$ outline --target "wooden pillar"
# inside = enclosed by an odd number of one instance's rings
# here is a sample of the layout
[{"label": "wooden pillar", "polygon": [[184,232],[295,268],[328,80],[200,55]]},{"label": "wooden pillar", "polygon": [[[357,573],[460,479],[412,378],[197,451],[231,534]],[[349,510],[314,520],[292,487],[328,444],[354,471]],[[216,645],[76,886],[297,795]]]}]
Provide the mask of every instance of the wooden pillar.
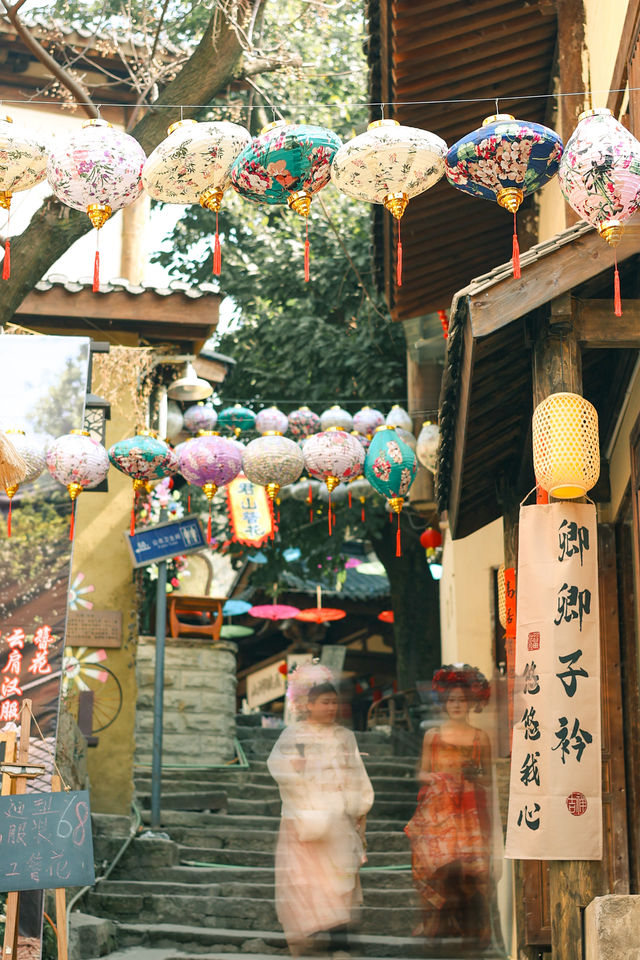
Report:
[{"label": "wooden pillar", "polygon": [[534,346],[533,361],[533,399],[535,407],[551,393],[567,391],[582,395],[582,371],[581,352],[572,318],[572,303],[570,293],[551,301],[549,318],[539,335]]},{"label": "wooden pillar", "polygon": [[122,220],[122,237],[120,275],[125,278],[133,285],[140,285],[144,279],[147,262],[146,234],[150,210],[150,196],[142,195],[138,200],[123,209]]},{"label": "wooden pillar", "polygon": [[[407,350],[407,359],[408,410],[412,417],[414,435],[418,435],[424,421],[429,419],[436,423],[442,372],[442,365],[436,362],[420,363],[412,358],[411,351]],[[434,476],[419,463],[417,476],[410,490],[409,499],[412,507],[421,513],[431,514],[436,508],[435,503]]]},{"label": "wooden pillar", "polygon": [[[557,11],[558,31],[557,38],[559,87],[561,93],[573,93],[590,88],[590,79],[588,75],[588,63],[584,63],[585,49],[585,19],[584,0],[557,0]],[[559,98],[559,122],[562,139],[565,144],[576,127],[579,115],[588,105],[582,97],[564,96]],[[567,227],[576,222],[580,216],[565,202],[565,220]]]}]

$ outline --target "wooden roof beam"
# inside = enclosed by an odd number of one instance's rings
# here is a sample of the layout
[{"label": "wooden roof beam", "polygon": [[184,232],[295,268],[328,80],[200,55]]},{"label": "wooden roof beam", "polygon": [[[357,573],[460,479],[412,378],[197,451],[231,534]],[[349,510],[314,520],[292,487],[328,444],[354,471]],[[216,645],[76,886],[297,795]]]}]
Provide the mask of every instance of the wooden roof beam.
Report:
[{"label": "wooden roof beam", "polygon": [[640,301],[636,300],[623,302],[623,316],[619,319],[614,316],[613,299],[609,300],[573,300],[573,321],[578,341],[586,349],[606,349],[619,348],[636,349],[640,348]]}]

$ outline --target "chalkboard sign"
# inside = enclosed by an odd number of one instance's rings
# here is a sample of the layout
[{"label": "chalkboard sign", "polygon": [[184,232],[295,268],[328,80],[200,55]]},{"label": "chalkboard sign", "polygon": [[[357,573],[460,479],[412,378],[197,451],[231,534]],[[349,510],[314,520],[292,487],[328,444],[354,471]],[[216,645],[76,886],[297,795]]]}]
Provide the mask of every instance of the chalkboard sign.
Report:
[{"label": "chalkboard sign", "polygon": [[207,544],[202,525],[196,516],[189,515],[179,520],[166,522],[143,528],[132,535],[127,533],[127,539],[132,555],[134,568],[141,567],[180,555],[195,552],[206,548]]},{"label": "chalkboard sign", "polygon": [[95,880],[89,799],[88,791],[77,791],[0,797],[0,891],[18,891],[92,885]]}]

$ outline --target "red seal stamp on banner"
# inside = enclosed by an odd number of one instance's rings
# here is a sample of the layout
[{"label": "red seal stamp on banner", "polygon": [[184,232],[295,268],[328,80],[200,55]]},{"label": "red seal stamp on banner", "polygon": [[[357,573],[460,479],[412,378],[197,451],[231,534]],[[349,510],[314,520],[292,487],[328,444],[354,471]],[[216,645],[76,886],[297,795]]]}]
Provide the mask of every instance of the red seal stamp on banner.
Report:
[{"label": "red seal stamp on banner", "polygon": [[527,642],[527,647],[528,651],[540,650],[540,632],[529,632]]},{"label": "red seal stamp on banner", "polygon": [[586,812],[588,805],[586,796],[580,792],[572,792],[566,799],[567,807],[572,816],[581,816]]}]

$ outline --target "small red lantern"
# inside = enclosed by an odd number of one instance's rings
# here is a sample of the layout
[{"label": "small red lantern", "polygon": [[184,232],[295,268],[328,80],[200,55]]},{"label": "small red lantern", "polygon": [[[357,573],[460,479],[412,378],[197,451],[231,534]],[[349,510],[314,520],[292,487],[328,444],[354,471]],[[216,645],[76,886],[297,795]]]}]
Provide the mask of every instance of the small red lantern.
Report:
[{"label": "small red lantern", "polygon": [[431,527],[424,530],[420,537],[420,544],[426,549],[435,549],[442,545],[442,536],[439,530]]}]

